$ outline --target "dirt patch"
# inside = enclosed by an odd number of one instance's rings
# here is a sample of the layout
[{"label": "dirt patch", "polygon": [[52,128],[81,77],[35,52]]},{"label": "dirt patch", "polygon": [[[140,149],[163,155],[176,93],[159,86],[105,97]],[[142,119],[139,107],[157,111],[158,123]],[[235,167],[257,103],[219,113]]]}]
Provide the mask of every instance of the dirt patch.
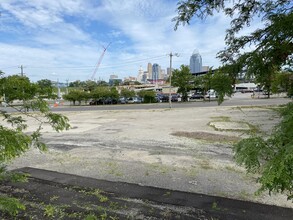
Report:
[{"label": "dirt patch", "polygon": [[204,132],[185,132],[180,131],[172,133],[172,135],[180,137],[185,137],[194,139],[207,141],[212,142],[233,142],[233,143],[238,141],[242,139],[240,137],[232,136],[225,135],[212,133]]}]

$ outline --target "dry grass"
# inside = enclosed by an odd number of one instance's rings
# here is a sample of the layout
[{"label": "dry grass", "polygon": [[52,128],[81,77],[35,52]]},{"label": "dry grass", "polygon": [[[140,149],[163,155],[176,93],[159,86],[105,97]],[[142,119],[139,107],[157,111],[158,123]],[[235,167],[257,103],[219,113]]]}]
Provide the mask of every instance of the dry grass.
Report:
[{"label": "dry grass", "polygon": [[232,136],[225,135],[212,133],[204,132],[183,132],[179,131],[177,132],[172,133],[172,135],[180,137],[185,137],[199,140],[203,140],[213,142],[236,142],[242,139],[240,137]]}]

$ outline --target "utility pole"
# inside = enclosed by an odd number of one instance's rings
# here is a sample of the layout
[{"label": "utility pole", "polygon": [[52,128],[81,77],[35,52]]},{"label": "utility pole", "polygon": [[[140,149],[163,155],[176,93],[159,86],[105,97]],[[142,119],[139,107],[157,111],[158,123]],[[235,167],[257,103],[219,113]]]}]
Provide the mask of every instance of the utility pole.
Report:
[{"label": "utility pole", "polygon": [[19,68],[21,69],[21,74],[20,72],[21,76],[24,76],[23,68],[24,68],[22,64]]},{"label": "utility pole", "polygon": [[168,54],[170,58],[170,71],[169,75],[170,73],[169,79],[170,83],[169,90],[169,108],[172,108],[171,101],[172,101],[171,98],[172,98],[171,93],[171,89],[172,75],[172,57],[174,56],[178,56],[176,57],[180,56],[176,53],[174,55],[171,51],[170,54]]},{"label": "utility pole", "polygon": [[69,80],[70,79],[66,79],[66,94],[68,94]]}]

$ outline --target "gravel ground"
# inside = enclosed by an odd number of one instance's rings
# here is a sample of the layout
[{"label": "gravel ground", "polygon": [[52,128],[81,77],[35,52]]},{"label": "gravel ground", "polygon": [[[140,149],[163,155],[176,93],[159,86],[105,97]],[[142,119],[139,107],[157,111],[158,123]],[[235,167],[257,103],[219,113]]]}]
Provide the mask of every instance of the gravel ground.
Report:
[{"label": "gravel ground", "polygon": [[[236,140],[248,136],[247,131],[270,133],[273,126],[279,119],[275,111],[264,107],[214,107],[176,109],[142,110],[66,112],[62,113],[69,117],[72,128],[68,131],[57,133],[53,132],[50,128],[45,126],[43,138],[49,147],[48,153],[41,153],[35,149],[30,150],[27,154],[10,164],[8,169],[15,169],[27,166],[107,180],[121,181],[184,191],[208,194],[289,207],[293,207],[292,202],[288,202],[285,196],[279,195],[254,195],[259,185],[255,183],[257,176],[253,175],[247,175],[244,169],[236,165],[233,159],[233,154],[231,146]],[[34,128],[35,121],[30,121],[31,126],[28,131]]]}]

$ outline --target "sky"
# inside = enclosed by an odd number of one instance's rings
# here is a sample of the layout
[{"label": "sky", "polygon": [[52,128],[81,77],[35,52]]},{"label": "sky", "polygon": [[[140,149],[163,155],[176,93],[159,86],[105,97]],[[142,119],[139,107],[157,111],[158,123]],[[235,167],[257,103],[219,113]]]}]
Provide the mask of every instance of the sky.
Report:
[{"label": "sky", "polygon": [[[189,26],[180,26],[175,32],[174,27],[176,23],[171,21],[177,14],[176,10],[178,1],[174,0],[35,0],[0,0],[0,68],[6,75],[17,74],[21,72],[20,66],[22,65],[24,74],[34,81],[46,79],[62,82],[79,80],[83,81],[92,79],[108,81],[110,75],[117,75],[121,79],[131,76],[137,76],[140,68],[147,70],[147,63],[158,63],[163,70],[170,66],[170,53],[178,53],[179,57],[173,56],[172,63],[172,68],[180,68],[181,64],[188,65],[190,57],[195,49],[201,54],[203,65],[215,68],[221,65],[215,55],[224,48],[225,31],[229,26],[230,19],[221,14],[217,14],[204,20],[194,19]],[[98,68],[97,64],[105,48],[110,43]]]}]

